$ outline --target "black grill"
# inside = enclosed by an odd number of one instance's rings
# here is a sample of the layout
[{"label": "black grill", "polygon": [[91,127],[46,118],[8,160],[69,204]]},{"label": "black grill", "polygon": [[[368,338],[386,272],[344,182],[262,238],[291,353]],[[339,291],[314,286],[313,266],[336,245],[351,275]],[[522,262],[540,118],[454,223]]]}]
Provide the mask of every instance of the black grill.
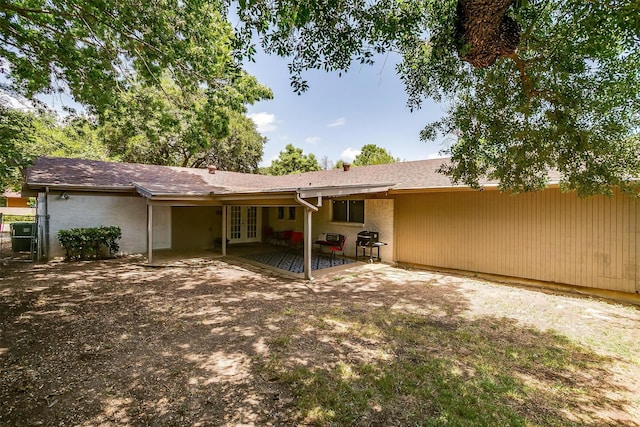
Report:
[{"label": "black grill", "polygon": [[378,239],[379,233],[374,231],[363,231],[358,233],[356,242],[357,246],[362,247],[370,247],[379,241]]}]

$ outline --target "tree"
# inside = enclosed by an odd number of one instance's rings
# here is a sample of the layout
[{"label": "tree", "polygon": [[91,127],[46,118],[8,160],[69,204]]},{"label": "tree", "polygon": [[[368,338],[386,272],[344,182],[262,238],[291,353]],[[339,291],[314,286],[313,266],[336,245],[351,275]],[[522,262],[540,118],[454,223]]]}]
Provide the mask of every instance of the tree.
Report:
[{"label": "tree", "polygon": [[99,113],[117,103],[119,92],[127,89],[135,82],[158,86],[163,74],[168,72],[173,80],[186,92],[200,91],[203,87],[210,98],[244,75],[240,67],[236,53],[237,42],[231,25],[227,22],[225,2],[192,0],[180,1],[159,0],[150,2],[129,0],[90,2],[34,0],[17,0],[9,2],[0,2],[0,56],[3,61],[2,73],[10,78],[21,93],[30,96],[36,93],[69,89],[76,100]]},{"label": "tree", "polygon": [[190,167],[205,167],[211,164],[222,170],[249,173],[258,173],[259,168],[258,164],[262,159],[267,138],[262,136],[257,130],[255,123],[249,118],[237,112],[232,112],[230,116],[229,127],[229,134],[225,137],[221,139],[213,139],[209,147],[197,156],[195,160],[191,162]]},{"label": "tree", "polygon": [[307,155],[303,154],[303,150],[295,147],[291,144],[288,144],[285,148],[285,150],[280,152],[278,159],[273,160],[271,165],[267,170],[268,175],[284,175],[314,171],[319,171],[321,168],[314,154],[311,153]]},{"label": "tree", "polygon": [[[262,156],[265,140],[257,131],[253,122],[238,111],[244,111],[245,103],[272,96],[270,90],[259,84],[252,78],[240,79],[225,89],[231,92],[230,103],[221,92],[214,102],[203,92],[186,92],[168,76],[164,74],[160,87],[139,85],[133,87],[123,95],[123,101],[115,110],[107,110],[103,115],[102,136],[111,153],[121,161],[189,167],[206,167],[209,161],[222,169],[254,173]],[[235,90],[236,85],[242,90]]]},{"label": "tree", "polygon": [[640,4],[633,0],[592,1],[588,0],[412,0],[400,2],[389,0],[368,1],[302,2],[286,1],[239,1],[239,13],[246,27],[257,31],[267,52],[291,57],[292,89],[302,93],[308,86],[301,73],[308,69],[347,71],[353,61],[368,64],[373,63],[375,55],[392,51],[399,52],[403,59],[396,68],[407,90],[409,109],[417,109],[427,97],[451,105],[445,118],[424,127],[421,138],[428,141],[440,135],[458,134],[458,142],[450,148],[451,161],[440,169],[455,181],[477,187],[483,177],[499,180],[502,189],[526,191],[544,188],[548,170],[560,171],[562,188],[578,190],[581,195],[611,192],[611,185],[633,190],[633,182],[628,178],[640,175],[640,27]]},{"label": "tree", "polygon": [[320,161],[321,169],[324,170],[329,170],[333,168],[333,163],[326,155],[322,157]]},{"label": "tree", "polygon": [[62,122],[55,114],[46,111],[32,112],[26,112],[0,107],[0,188],[12,187],[18,188],[23,180],[26,169],[36,157],[41,156],[79,157],[87,159],[108,160],[107,151],[98,136],[94,124],[84,117],[69,117]]},{"label": "tree", "polygon": [[387,150],[374,144],[365,144],[361,149],[360,153],[355,158],[353,162],[353,166],[359,166],[383,164],[394,163],[398,160],[391,155]]},{"label": "tree", "polygon": [[25,159],[21,151],[21,147],[33,144],[35,140],[35,128],[31,114],[0,107],[0,189],[4,189],[15,183],[16,172],[27,165],[29,159]]}]

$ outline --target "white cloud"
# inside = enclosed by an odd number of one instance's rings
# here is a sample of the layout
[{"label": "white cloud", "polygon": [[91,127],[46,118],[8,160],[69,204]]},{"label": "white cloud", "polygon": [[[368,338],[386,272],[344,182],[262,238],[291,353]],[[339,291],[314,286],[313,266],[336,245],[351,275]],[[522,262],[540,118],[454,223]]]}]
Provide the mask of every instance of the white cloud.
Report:
[{"label": "white cloud", "polygon": [[260,167],[269,167],[272,165],[273,161],[279,159],[279,155],[273,155],[268,159],[264,159],[264,157],[262,160],[259,164]]},{"label": "white cloud", "polygon": [[275,115],[265,112],[260,112],[258,113],[254,113],[248,114],[248,117],[253,120],[257,127],[258,132],[263,133],[272,132],[277,130],[276,119]]},{"label": "white cloud", "polygon": [[346,118],[342,117],[341,117],[328,124],[327,127],[333,127],[344,126],[346,123]]},{"label": "white cloud", "polygon": [[355,157],[361,153],[361,151],[350,147],[348,148],[342,152],[340,158],[345,162],[346,162],[350,163],[354,161]]},{"label": "white cloud", "polygon": [[305,138],[305,142],[312,145],[315,145],[322,140],[322,138],[317,136],[311,136],[313,137],[309,137]]},{"label": "white cloud", "polygon": [[445,156],[441,154],[439,152],[437,153],[431,153],[426,156],[425,159],[434,159],[445,158]]}]

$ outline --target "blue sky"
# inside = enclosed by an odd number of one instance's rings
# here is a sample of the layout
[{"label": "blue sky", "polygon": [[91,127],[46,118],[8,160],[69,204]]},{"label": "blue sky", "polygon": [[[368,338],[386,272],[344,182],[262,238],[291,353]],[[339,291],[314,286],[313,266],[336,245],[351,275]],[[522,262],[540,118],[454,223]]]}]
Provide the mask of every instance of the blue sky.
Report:
[{"label": "blue sky", "polygon": [[[356,64],[340,77],[335,73],[320,71],[308,71],[303,75],[309,84],[309,91],[297,96],[291,89],[287,60],[273,55],[267,55],[259,51],[254,63],[245,63],[245,69],[274,91],[274,99],[257,103],[248,107],[249,116],[255,121],[261,134],[268,138],[261,166],[268,166],[289,143],[315,155],[319,161],[325,156],[334,163],[338,160],[352,161],[364,144],[375,144],[385,148],[395,157],[405,161],[439,157],[438,153],[443,147],[443,138],[429,142],[420,142],[419,133],[424,125],[444,115],[444,106],[425,101],[421,109],[411,112],[406,106],[407,96],[401,81],[395,72],[395,56],[380,56],[372,66]],[[58,94],[38,96],[48,105],[59,111],[65,106],[83,109],[68,96]]]},{"label": "blue sky", "polygon": [[286,59],[258,53],[255,63],[245,63],[245,69],[274,91],[274,99],[257,103],[249,107],[248,111],[261,133],[268,138],[262,164],[267,167],[289,143],[303,149],[305,153],[314,153],[319,160],[326,155],[333,162],[340,160],[351,161],[364,144],[375,144],[385,148],[395,157],[405,160],[417,160],[435,157],[442,148],[442,140],[427,142],[420,141],[419,134],[424,125],[444,115],[444,107],[431,102],[424,103],[421,109],[411,113],[406,106],[407,97],[402,83],[395,72],[395,57],[380,57],[373,66],[356,64],[345,74],[310,71],[303,75],[310,85],[309,91],[297,96],[291,89]]}]

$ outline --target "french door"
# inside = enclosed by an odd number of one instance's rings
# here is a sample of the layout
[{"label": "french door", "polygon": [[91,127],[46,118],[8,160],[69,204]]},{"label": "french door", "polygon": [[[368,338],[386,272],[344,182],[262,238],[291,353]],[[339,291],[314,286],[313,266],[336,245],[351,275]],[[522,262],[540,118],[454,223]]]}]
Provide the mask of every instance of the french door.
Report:
[{"label": "french door", "polygon": [[230,243],[242,243],[257,242],[261,241],[261,210],[256,206],[229,206],[228,215],[228,231],[227,235]]}]

